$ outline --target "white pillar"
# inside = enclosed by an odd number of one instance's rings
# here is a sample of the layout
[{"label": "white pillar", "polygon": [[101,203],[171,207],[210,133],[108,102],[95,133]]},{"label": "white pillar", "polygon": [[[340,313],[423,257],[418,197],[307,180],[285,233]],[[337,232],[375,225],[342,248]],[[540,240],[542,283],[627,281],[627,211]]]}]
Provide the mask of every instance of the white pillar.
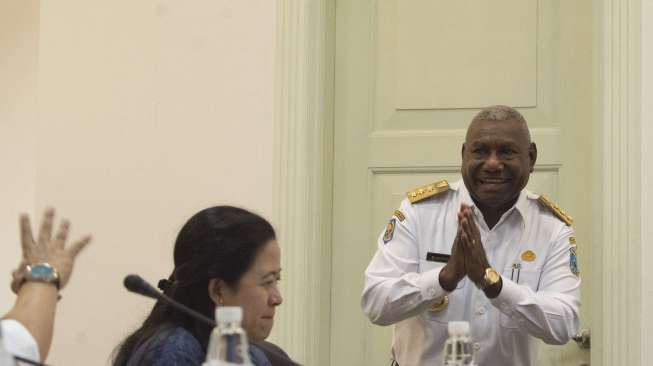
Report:
[{"label": "white pillar", "polygon": [[331,202],[332,169],[333,49],[334,0],[279,0],[277,4],[277,42],[275,104],[275,147],[274,218],[282,251],[284,305],[279,308],[279,321],[275,326],[272,338],[300,363],[308,365],[329,365],[330,340]]},{"label": "white pillar", "polygon": [[593,321],[592,365],[641,365],[641,304],[642,278],[641,255],[640,208],[641,184],[640,175],[641,163],[647,163],[646,159],[640,159],[640,12],[641,0],[603,0],[597,3],[597,50],[595,59],[597,68],[596,79],[596,140],[595,160],[599,190],[595,194],[596,215],[594,219],[598,249],[592,260],[602,264],[594,267],[600,272],[591,274],[600,279],[595,294],[600,294],[587,309],[592,309]]}]

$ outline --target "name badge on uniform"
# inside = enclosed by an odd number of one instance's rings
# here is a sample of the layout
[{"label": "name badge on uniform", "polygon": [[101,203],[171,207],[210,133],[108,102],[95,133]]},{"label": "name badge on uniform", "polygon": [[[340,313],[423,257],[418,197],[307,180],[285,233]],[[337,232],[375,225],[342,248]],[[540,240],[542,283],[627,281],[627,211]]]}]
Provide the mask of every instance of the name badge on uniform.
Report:
[{"label": "name badge on uniform", "polygon": [[431,252],[427,252],[426,256],[426,260],[429,261],[443,263],[447,263],[451,255],[438,253]]}]

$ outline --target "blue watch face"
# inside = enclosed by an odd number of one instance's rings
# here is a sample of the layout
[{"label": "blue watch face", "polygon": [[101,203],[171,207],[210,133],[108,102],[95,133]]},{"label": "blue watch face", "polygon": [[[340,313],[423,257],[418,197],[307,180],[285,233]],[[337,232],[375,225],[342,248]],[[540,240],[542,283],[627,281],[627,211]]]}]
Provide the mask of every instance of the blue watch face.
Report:
[{"label": "blue watch face", "polygon": [[50,276],[54,273],[54,269],[52,267],[41,264],[36,264],[38,265],[31,266],[31,271],[30,271],[32,275],[40,277],[45,277]]}]

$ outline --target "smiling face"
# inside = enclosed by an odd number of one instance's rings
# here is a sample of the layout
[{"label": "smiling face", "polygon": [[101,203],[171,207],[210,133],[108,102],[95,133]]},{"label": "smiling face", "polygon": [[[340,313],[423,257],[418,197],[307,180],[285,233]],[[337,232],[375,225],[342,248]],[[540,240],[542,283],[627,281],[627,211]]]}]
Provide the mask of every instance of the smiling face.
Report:
[{"label": "smiling face", "polygon": [[250,269],[244,274],[239,283],[237,289],[233,289],[221,283],[219,289],[222,305],[229,306],[239,306],[243,308],[243,317],[242,326],[250,340],[261,341],[268,337],[273,325],[276,306],[280,305],[283,300],[278,285],[280,278],[280,248],[275,239],[267,242],[256,257]]},{"label": "smiling face", "polygon": [[461,171],[465,185],[476,203],[482,210],[486,208],[499,209],[504,211],[510,208],[518,198],[521,191],[526,185],[535,163],[537,153],[535,144],[531,144],[526,123],[514,120],[494,121],[482,120],[477,120],[470,125],[462,152],[462,166]]}]

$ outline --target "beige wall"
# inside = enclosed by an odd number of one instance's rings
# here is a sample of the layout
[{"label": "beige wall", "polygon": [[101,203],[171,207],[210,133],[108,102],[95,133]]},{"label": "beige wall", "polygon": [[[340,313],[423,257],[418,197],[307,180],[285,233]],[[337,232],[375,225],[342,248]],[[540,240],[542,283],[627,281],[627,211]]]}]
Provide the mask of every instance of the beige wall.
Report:
[{"label": "beige wall", "polygon": [[[36,146],[27,150],[32,156],[37,179],[23,179],[32,190],[13,189],[26,198],[10,198],[14,206],[30,206],[33,201],[39,213],[45,205],[53,205],[72,220],[75,237],[91,231],[96,239],[78,263],[75,275],[60,304],[53,350],[48,363],[63,365],[97,365],[105,362],[116,343],[141,320],[153,302],[128,294],[121,286],[123,275],[136,271],[152,282],[169,274],[171,267],[171,252],[176,232],[190,214],[211,204],[229,203],[250,208],[268,217],[272,214],[273,141],[273,104],[275,4],[269,1],[216,1],[128,0],[104,1],[68,0],[40,2],[38,77],[39,119],[35,132]],[[17,207],[3,217],[3,235],[15,246],[15,237],[5,236],[4,227],[14,228]],[[0,134],[21,135],[3,123]],[[20,29],[14,29],[13,39],[20,38]]]},{"label": "beige wall", "polygon": [[13,303],[13,294],[9,293],[6,286],[10,279],[10,269],[16,266],[20,255],[20,249],[18,243],[18,233],[17,214],[21,211],[29,212],[33,209],[35,198],[35,163],[34,134],[37,117],[37,74],[39,11],[39,0],[11,1],[1,0],[0,5],[0,169],[2,173],[0,193],[0,313]]}]

